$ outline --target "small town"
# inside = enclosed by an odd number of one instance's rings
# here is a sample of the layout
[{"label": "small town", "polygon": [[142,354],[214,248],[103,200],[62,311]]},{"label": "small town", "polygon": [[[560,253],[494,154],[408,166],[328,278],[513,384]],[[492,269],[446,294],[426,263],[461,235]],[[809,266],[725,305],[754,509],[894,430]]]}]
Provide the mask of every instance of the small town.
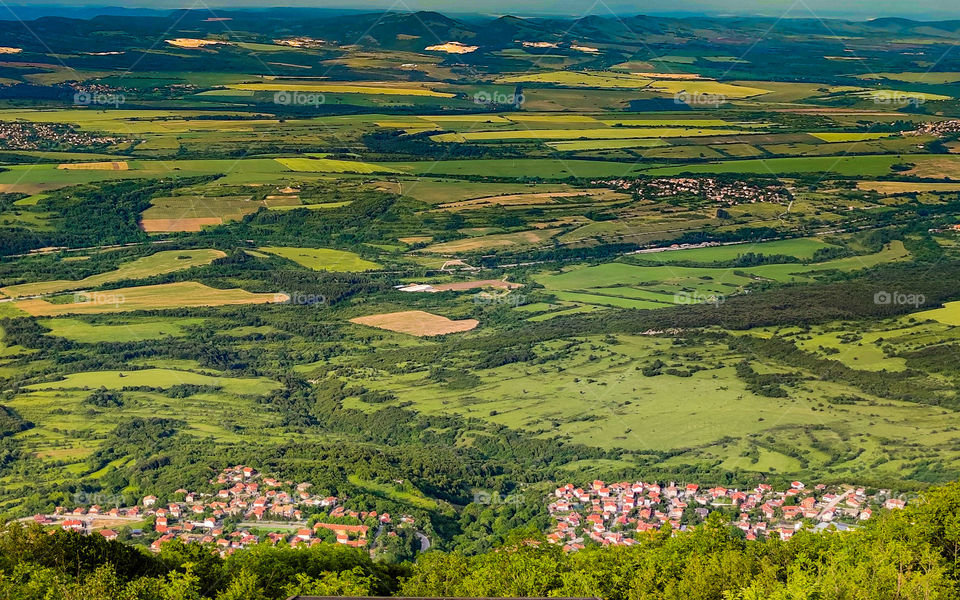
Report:
[{"label": "small town", "polygon": [[[177,539],[185,543],[213,544],[225,555],[259,543],[277,544],[284,541],[293,547],[310,546],[322,543],[334,543],[357,548],[369,548],[381,534],[389,537],[417,535],[421,544],[426,538],[415,529],[415,517],[406,514],[395,518],[386,512],[347,510],[342,503],[346,498],[311,493],[313,483],[282,481],[264,475],[247,466],[238,465],[223,470],[211,483],[220,489],[214,493],[200,493],[181,488],[175,491],[170,501],[162,502],[154,495],[146,495],[134,506],[79,505],[71,511],[59,506],[53,514],[33,516],[32,520],[39,524],[87,534],[98,534],[109,540],[120,538],[119,528],[128,527],[131,539],[139,538],[150,541],[149,548],[157,552],[165,542]],[[108,499],[93,495],[92,500]]]},{"label": "small town", "polygon": [[892,495],[886,490],[880,490],[869,496],[863,487],[817,485],[809,489],[803,482],[794,481],[788,490],[776,490],[769,484],[760,484],[753,490],[730,489],[723,487],[704,488],[694,483],[682,485],[641,482],[606,483],[598,480],[585,488],[569,483],[557,488],[547,510],[557,523],[547,537],[552,543],[563,544],[565,552],[583,549],[587,540],[606,546],[637,544],[637,535],[669,526],[673,531],[683,531],[706,520],[711,513],[718,512],[727,516],[732,524],[743,531],[747,540],[776,535],[785,541],[806,525],[817,531],[852,529],[858,522],[870,519],[877,510],[903,509],[907,500]]},{"label": "small town", "polygon": [[676,178],[630,179],[597,180],[591,183],[622,190],[634,190],[642,197],[661,198],[685,195],[699,196],[716,203],[730,205],[763,202],[785,204],[790,202],[792,196],[786,188],[780,184],[762,185],[740,181],[729,181],[713,178],[676,177]]},{"label": "small town", "polygon": [[272,40],[274,44],[296,48],[320,48],[329,45],[334,45],[337,43],[321,39],[316,39],[305,36],[296,37]]},{"label": "small town", "polygon": [[[136,505],[125,506],[78,502],[76,508],[57,507],[53,514],[37,514],[31,519],[42,526],[100,535],[109,540],[121,539],[120,529],[128,530],[127,541],[139,539],[157,553],[168,540],[215,545],[223,555],[261,543],[285,543],[293,547],[308,547],[325,542],[372,550],[373,542],[382,535],[416,537],[422,551],[430,547],[429,539],[417,529],[415,517],[344,508],[345,498],[314,493],[310,482],[281,481],[239,464],[225,469],[209,482],[218,491],[202,493],[180,488],[164,503],[155,495],[144,496]],[[547,534],[548,541],[563,545],[564,551],[576,551],[594,543],[605,546],[634,545],[641,534],[668,527],[678,533],[705,521],[712,512],[722,514],[750,540],[776,535],[785,541],[806,525],[816,531],[852,529],[881,510],[904,509],[907,500],[888,491],[849,486],[808,485],[794,480],[788,489],[778,490],[763,482],[750,491],[719,486],[707,488],[695,483],[611,482],[596,480],[584,488],[568,483],[555,489],[545,508],[556,523]],[[93,495],[90,500],[111,500]]]},{"label": "small town", "polygon": [[9,150],[40,150],[64,147],[106,147],[118,144],[125,141],[122,137],[103,134],[81,132],[68,125],[53,123],[39,123],[11,122],[0,122],[0,149]]},{"label": "small town", "polygon": [[903,132],[904,136],[934,135],[940,137],[955,133],[960,132],[960,120],[953,119],[938,121],[933,121],[919,124],[915,129]]}]

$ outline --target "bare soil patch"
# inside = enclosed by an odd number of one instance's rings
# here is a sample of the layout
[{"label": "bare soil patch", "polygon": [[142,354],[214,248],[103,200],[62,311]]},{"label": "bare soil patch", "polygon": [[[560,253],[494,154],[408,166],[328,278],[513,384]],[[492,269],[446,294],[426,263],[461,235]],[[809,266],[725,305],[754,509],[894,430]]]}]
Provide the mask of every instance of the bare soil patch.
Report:
[{"label": "bare soil patch", "polygon": [[475,281],[458,282],[445,284],[431,285],[435,291],[459,291],[487,287],[491,287],[510,290],[523,287],[523,284],[498,280],[473,280]]},{"label": "bare soil patch", "polygon": [[218,217],[195,217],[191,218],[163,219],[141,219],[141,228],[148,233],[161,232],[196,232],[201,231],[202,227],[222,224],[223,219]]},{"label": "bare soil patch", "polygon": [[455,320],[423,311],[401,311],[403,312],[386,313],[354,318],[349,320],[354,323],[422,337],[469,331],[477,327],[480,322],[475,319]]}]

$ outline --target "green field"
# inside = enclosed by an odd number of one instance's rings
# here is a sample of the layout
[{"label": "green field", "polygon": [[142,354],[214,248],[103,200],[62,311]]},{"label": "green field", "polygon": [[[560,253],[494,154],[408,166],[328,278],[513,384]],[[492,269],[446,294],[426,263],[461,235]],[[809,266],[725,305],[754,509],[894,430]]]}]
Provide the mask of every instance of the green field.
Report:
[{"label": "green field", "polygon": [[914,315],[919,319],[932,319],[939,322],[954,326],[960,326],[960,302],[952,302],[946,304],[944,307],[928,311],[921,312]]},{"label": "green field", "polygon": [[761,127],[768,124],[741,122],[719,119],[704,119],[692,118],[662,119],[624,118],[622,119],[605,119],[600,121],[606,125],[612,126],[643,127],[717,128],[754,127]]},{"label": "green field", "polygon": [[50,302],[41,298],[17,300],[14,306],[34,316],[56,316],[72,314],[91,314],[198,307],[273,303],[286,300],[278,293],[251,293],[239,288],[227,289],[212,288],[196,282],[188,281],[174,283],[111,289],[100,292],[85,292],[76,294],[66,302]]},{"label": "green field", "polygon": [[658,80],[651,83],[650,88],[663,93],[690,99],[690,101],[697,102],[699,97],[708,102],[714,97],[721,102],[731,99],[740,99],[765,94],[769,91],[764,88],[705,80]]},{"label": "green field", "polygon": [[378,269],[380,265],[371,261],[365,260],[355,253],[331,249],[315,248],[271,247],[262,247],[258,250],[286,258],[308,268],[319,271],[330,271],[347,272],[366,271]]},{"label": "green field", "polygon": [[651,80],[640,75],[625,74],[609,72],[589,72],[556,71],[552,72],[507,76],[499,78],[496,82],[505,84],[526,83],[546,83],[574,87],[609,88],[642,88],[650,84]]},{"label": "green field", "polygon": [[557,151],[565,151],[594,150],[625,148],[652,148],[666,145],[666,142],[659,139],[647,138],[633,139],[611,140],[604,139],[598,140],[583,140],[552,142],[546,144]]},{"label": "green field", "polygon": [[389,167],[400,171],[425,175],[451,175],[494,176],[506,178],[529,177],[541,177],[545,179],[563,179],[569,177],[610,177],[625,176],[643,171],[643,167],[633,164],[597,161],[538,159],[486,159],[466,161],[448,160],[400,163],[385,163]]},{"label": "green field", "polygon": [[774,158],[755,160],[741,160],[710,163],[705,165],[691,165],[653,168],[644,171],[651,176],[669,176],[682,174],[733,173],[767,175],[774,173],[830,173],[849,176],[871,176],[888,174],[892,165],[911,161],[911,157],[901,157],[886,155],[874,155],[870,156],[857,156],[786,158]]},{"label": "green field", "polygon": [[28,387],[32,390],[79,389],[90,390],[105,387],[109,389],[118,389],[143,386],[161,388],[168,388],[175,385],[219,386],[228,393],[244,395],[264,395],[279,387],[277,383],[265,378],[233,378],[172,369],[143,369],[124,371],[103,371],[80,373],[67,376],[61,380],[49,383],[40,383]]},{"label": "green field", "polygon": [[960,81],[960,72],[917,71],[919,72],[886,72],[874,73],[857,76],[861,79],[883,79],[913,83],[936,84],[948,84]]},{"label": "green field", "polygon": [[317,158],[281,158],[276,161],[291,170],[296,171],[333,173],[361,173],[396,172],[392,169],[386,168],[381,165],[359,162]]},{"label": "green field", "polygon": [[400,489],[395,485],[388,484],[365,480],[355,475],[351,475],[348,479],[351,483],[372,493],[385,496],[395,500],[428,510],[437,508],[437,503],[433,500],[423,495],[419,490],[411,491]]},{"label": "green field", "polygon": [[44,295],[65,291],[91,288],[116,281],[141,279],[185,269],[209,264],[218,258],[226,256],[223,251],[208,249],[200,250],[162,251],[121,265],[115,270],[74,281],[58,280],[16,285],[0,288],[0,292],[10,297],[18,297]]},{"label": "green field", "polygon": [[[428,383],[418,375],[366,378],[367,385],[389,387],[403,402],[413,402],[417,409],[438,414],[454,413],[488,420],[541,437],[560,433],[580,442],[631,450],[673,449],[679,454],[670,461],[678,466],[700,459],[720,459],[747,471],[795,472],[804,468],[834,468],[848,472],[865,472],[866,467],[844,462],[851,446],[866,445],[869,456],[879,464],[882,473],[895,473],[899,463],[894,457],[919,439],[919,451],[930,452],[947,436],[942,418],[957,421],[934,407],[873,399],[874,405],[829,406],[822,403],[824,395],[850,393],[850,389],[830,383],[816,383],[783,399],[760,398],[746,389],[728,365],[742,358],[722,344],[708,343],[677,349],[665,338],[618,335],[616,345],[602,345],[596,337],[583,341],[593,345],[592,357],[564,352],[562,376],[511,367],[474,371],[481,381],[470,390],[469,396]],[[707,368],[687,377],[666,375],[650,378],[639,376],[637,369],[660,356],[685,369],[698,364]],[[781,450],[792,446],[805,449],[802,463]],[[757,443],[763,451],[755,462],[741,454]],[[832,458],[821,450],[827,446],[841,452]],[[815,434],[803,433],[812,423],[822,428]],[[760,369],[766,360],[750,357]],[[901,428],[905,419],[910,425],[909,434]],[[873,414],[881,407],[885,416],[878,418]],[[549,343],[541,351],[556,350]],[[730,432],[736,432],[737,439],[730,441]],[[664,429],[664,421],[675,425]]]},{"label": "green field", "polygon": [[157,339],[167,336],[178,337],[186,335],[185,327],[200,322],[195,319],[179,319],[175,318],[159,320],[140,319],[123,323],[111,324],[90,323],[74,318],[57,318],[37,321],[50,330],[49,335],[65,338],[79,343],[134,342]]},{"label": "green field", "polygon": [[429,204],[441,204],[479,198],[510,194],[567,191],[573,188],[562,184],[487,183],[422,177],[414,179],[404,179],[399,182],[377,182],[373,185],[378,188],[397,192]]},{"label": "green field", "polygon": [[[753,283],[764,280],[786,283],[811,282],[818,274],[833,271],[852,271],[906,259],[909,255],[900,242],[895,242],[877,254],[837,259],[820,263],[804,264],[783,263],[734,268],[676,266],[671,263],[690,262],[716,262],[733,259],[750,250],[750,245],[722,247],[718,258],[711,260],[710,250],[715,248],[687,250],[634,256],[630,259],[666,262],[661,266],[644,266],[615,262],[594,266],[582,266],[565,269],[562,273],[537,276],[536,280],[560,299],[591,304],[637,308],[657,308],[670,303],[685,304],[711,302],[742,293]],[[786,254],[790,251],[811,256],[815,250],[827,246],[814,240],[789,240],[775,243],[765,249],[763,244],[756,245],[758,254]],[[663,261],[663,255],[691,253],[690,258],[677,257]],[[603,289],[603,298],[594,294]]]},{"label": "green field", "polygon": [[418,87],[354,85],[348,84],[321,84],[297,81],[293,81],[285,83],[249,83],[230,85],[230,89],[245,91],[262,92],[277,92],[292,91],[308,93],[338,93],[361,94],[420,96],[446,98],[453,97],[453,94]]},{"label": "green field", "polygon": [[718,135],[743,135],[752,133],[746,130],[734,129],[706,129],[687,127],[668,127],[652,128],[630,127],[611,127],[609,128],[579,129],[540,129],[506,130],[439,134],[431,137],[434,141],[443,142],[490,141],[519,140],[594,139],[652,138],[694,137]]},{"label": "green field", "polygon": [[866,141],[885,138],[890,136],[890,134],[880,133],[855,133],[833,132],[818,132],[809,134],[826,142],[835,142]]},{"label": "green field", "polygon": [[686,262],[703,263],[722,262],[732,260],[746,253],[752,253],[764,255],[783,255],[806,259],[812,258],[817,250],[831,247],[821,240],[807,238],[768,242],[739,244],[711,247],[638,254],[631,256],[635,260],[663,263],[673,263]]},{"label": "green field", "polygon": [[272,176],[278,176],[284,172],[284,166],[275,160],[267,158],[235,159],[226,159],[157,161],[145,160],[130,162],[129,170],[73,170],[58,169],[56,164],[12,165],[0,174],[0,184],[33,185],[39,190],[53,189],[70,185],[120,179],[153,178],[168,177],[172,174],[186,175],[203,175],[226,174],[221,183],[232,183],[262,182]]}]

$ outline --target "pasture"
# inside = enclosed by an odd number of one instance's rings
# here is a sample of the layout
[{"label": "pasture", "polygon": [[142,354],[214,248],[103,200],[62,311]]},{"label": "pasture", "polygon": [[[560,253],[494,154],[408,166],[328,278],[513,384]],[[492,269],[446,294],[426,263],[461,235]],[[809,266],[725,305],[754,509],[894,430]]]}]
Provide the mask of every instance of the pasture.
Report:
[{"label": "pasture", "polygon": [[886,195],[929,192],[935,193],[944,192],[953,192],[960,191],[960,183],[939,183],[917,182],[883,181],[859,181],[857,185],[859,189],[875,192]]},{"label": "pasture", "polygon": [[387,95],[417,96],[441,98],[452,98],[455,94],[437,91],[424,87],[416,87],[400,85],[393,85],[388,82],[368,82],[353,84],[332,83],[328,84],[309,81],[288,81],[284,82],[256,83],[245,83],[229,85],[228,89],[257,92],[288,92]]},{"label": "pasture", "polygon": [[495,82],[501,84],[536,83],[551,84],[572,87],[582,87],[608,89],[613,88],[642,89],[651,83],[651,79],[643,76],[626,73],[601,72],[553,71],[542,73],[533,73],[518,75],[509,75],[498,78]]},{"label": "pasture", "polygon": [[941,323],[953,326],[960,326],[960,302],[948,302],[941,308],[920,312],[913,315],[918,319],[932,319]]},{"label": "pasture", "polygon": [[489,183],[425,177],[412,178],[404,177],[394,181],[378,181],[368,185],[374,189],[378,189],[408,196],[429,204],[444,204],[492,196],[528,193],[540,193],[569,191],[574,188],[563,184],[555,184]]},{"label": "pasture", "polygon": [[151,319],[147,318],[120,322],[102,323],[90,323],[76,318],[62,317],[51,319],[39,319],[38,323],[50,330],[48,335],[65,338],[74,342],[90,344],[109,342],[136,342],[167,337],[180,337],[186,335],[188,326],[199,324],[203,320],[186,318]]},{"label": "pasture", "polygon": [[491,141],[526,140],[598,139],[649,138],[672,138],[723,135],[739,135],[752,133],[750,131],[737,129],[706,129],[683,127],[671,128],[667,127],[657,128],[630,128],[611,127],[609,128],[579,129],[539,129],[476,131],[461,133],[447,133],[430,136],[433,141],[444,142]]},{"label": "pasture", "polygon": [[91,390],[100,388],[115,389],[142,387],[168,388],[175,385],[213,386],[222,388],[226,393],[245,395],[264,395],[280,387],[278,383],[266,378],[235,378],[183,370],[156,368],[134,369],[126,371],[102,371],[74,373],[54,382],[33,384],[27,388],[31,390],[69,390],[82,389]]},{"label": "pasture", "polygon": [[[829,173],[848,176],[872,176],[889,174],[893,165],[911,161],[914,157],[902,157],[887,155],[866,155],[860,156],[777,158],[762,159],[730,160],[705,164],[659,167],[645,170],[646,174],[654,176],[671,176],[683,174],[733,173],[765,175],[774,174],[805,173]],[[931,162],[925,160],[922,165]]]},{"label": "pasture", "polygon": [[668,143],[658,138],[640,138],[636,139],[614,139],[561,141],[547,142],[547,146],[558,151],[574,151],[597,150],[628,148],[650,148],[664,146]]},{"label": "pasture", "polygon": [[699,263],[714,263],[732,260],[747,253],[752,253],[760,255],[782,255],[791,256],[803,259],[811,259],[816,251],[832,246],[818,239],[808,238],[793,239],[768,242],[734,244],[688,249],[672,250],[656,252],[643,252],[631,255],[631,261],[646,261],[660,263],[680,263],[684,262]]},{"label": "pasture", "polygon": [[286,301],[290,299],[282,294],[253,293],[240,289],[217,289],[195,282],[179,282],[175,283],[112,289],[101,292],[81,292],[76,294],[73,302],[58,303],[40,299],[19,300],[14,303],[16,307],[34,316],[57,316],[61,315],[111,313],[147,310],[234,305],[260,304]]},{"label": "pasture", "polygon": [[127,161],[110,161],[108,162],[90,162],[68,163],[62,163],[57,166],[58,169],[65,170],[92,170],[115,171],[122,171],[130,169]]},{"label": "pasture", "polygon": [[[396,393],[398,402],[411,403],[417,410],[433,414],[455,414],[497,423],[541,438],[560,434],[576,442],[637,452],[668,450],[678,453],[669,462],[676,467],[699,464],[703,460],[723,460],[733,468],[761,472],[793,472],[805,468],[828,468],[850,475],[878,472],[894,474],[910,444],[917,444],[910,456],[933,452],[950,434],[942,429],[960,421],[936,407],[879,399],[836,383],[810,381],[802,387],[791,388],[788,398],[761,397],[748,390],[730,366],[748,358],[756,369],[780,369],[776,363],[760,357],[739,355],[720,341],[689,340],[684,346],[674,346],[670,337],[617,335],[615,343],[592,336],[563,351],[557,344],[545,343],[535,348],[538,355],[552,355],[548,370],[529,364],[470,370],[479,381],[468,390],[448,389],[419,374],[392,375],[384,372],[363,378],[364,385]],[[638,372],[658,358],[674,366],[679,372],[696,371],[687,376],[664,374],[647,378]],[[845,394],[861,395],[865,402],[847,405],[829,404],[825,399]],[[851,459],[859,447],[865,447],[872,466]],[[747,451],[761,449],[756,461]],[[785,454],[787,448],[800,450],[799,454]],[[664,430],[662,422],[676,424]]]},{"label": "pasture", "polygon": [[223,251],[210,249],[186,250],[163,251],[122,264],[117,269],[75,281],[59,280],[22,284],[0,288],[0,292],[10,297],[17,297],[47,295],[59,292],[79,289],[90,288],[117,281],[142,279],[176,271],[209,264],[215,260],[227,256]]},{"label": "pasture", "polygon": [[686,99],[691,102],[696,103],[708,102],[721,103],[725,102],[729,99],[742,99],[766,94],[768,90],[763,88],[706,80],[654,80],[649,87],[654,91],[677,97],[682,100]]},{"label": "pasture", "polygon": [[[816,240],[786,240],[769,244],[739,245],[656,253],[631,255],[622,262],[610,262],[594,266],[577,266],[565,268],[561,272],[537,275],[534,279],[561,300],[589,304],[630,308],[657,308],[667,304],[721,303],[728,297],[744,293],[751,285],[761,281],[788,283],[810,283],[820,274],[832,271],[854,271],[881,264],[906,260],[910,255],[901,242],[892,243],[878,253],[837,259],[811,264],[781,263],[732,268],[680,266],[682,262],[716,262],[733,259],[742,254],[751,251],[776,255],[791,252],[811,257],[814,251],[827,246]],[[712,258],[711,250],[719,250],[717,259]],[[683,253],[691,253],[692,258],[684,258]]]},{"label": "pasture", "polygon": [[351,272],[369,271],[379,269],[380,265],[374,262],[363,259],[358,255],[352,252],[331,249],[317,248],[277,247],[259,247],[259,251],[264,252],[285,258],[310,269],[318,271]]},{"label": "pasture", "polygon": [[293,171],[304,172],[339,173],[384,173],[397,172],[392,169],[384,166],[356,161],[348,161],[320,158],[278,158],[276,162]]},{"label": "pasture", "polygon": [[594,177],[617,177],[643,172],[644,166],[626,163],[580,160],[568,160],[525,158],[523,159],[487,159],[462,161],[456,160],[445,160],[414,162],[391,162],[384,165],[398,171],[423,175],[478,176],[516,179],[521,178],[564,179],[571,177],[585,178]]},{"label": "pasture", "polygon": [[546,229],[522,231],[514,233],[484,235],[434,244],[420,250],[419,252],[438,254],[454,254],[460,252],[472,252],[480,250],[487,250],[520,245],[540,244],[560,233],[560,229]]},{"label": "pasture", "polygon": [[588,201],[596,200],[623,199],[628,198],[606,189],[584,189],[574,191],[509,194],[494,196],[490,196],[443,204],[439,205],[438,210],[465,210],[485,208],[493,206],[523,206],[551,204],[560,199],[582,199]]},{"label": "pasture", "polygon": [[808,134],[819,139],[829,143],[838,142],[854,142],[875,140],[891,136],[891,134],[885,133],[857,133],[835,132],[817,132]]}]

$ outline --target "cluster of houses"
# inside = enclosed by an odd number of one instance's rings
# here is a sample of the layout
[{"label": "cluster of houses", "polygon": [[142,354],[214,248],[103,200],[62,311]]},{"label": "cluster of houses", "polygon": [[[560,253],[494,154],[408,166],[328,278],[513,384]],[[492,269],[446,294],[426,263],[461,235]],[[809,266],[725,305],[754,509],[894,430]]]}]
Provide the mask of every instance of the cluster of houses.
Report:
[{"label": "cluster of houses", "polygon": [[[341,498],[311,492],[312,483],[283,481],[262,475],[250,467],[238,465],[225,469],[209,482],[219,490],[208,494],[179,489],[174,492],[172,501],[162,502],[154,495],[146,495],[137,506],[104,508],[98,505],[81,506],[69,511],[58,507],[54,515],[38,515],[33,518],[42,525],[51,525],[88,534],[95,532],[114,540],[118,534],[114,529],[98,527],[98,523],[139,525],[152,519],[152,531],[135,529],[133,535],[155,537],[150,545],[151,550],[159,551],[163,543],[176,539],[189,543],[213,544],[225,554],[262,542],[275,545],[283,541],[295,547],[331,542],[354,547],[369,547],[372,540],[370,527],[375,527],[374,535],[397,536],[396,527],[414,527],[415,519],[405,514],[395,522],[389,513],[348,510],[341,503]],[[307,518],[320,514],[319,521],[309,526]],[[253,533],[257,528],[273,530],[261,535]]]},{"label": "cluster of houses", "polygon": [[272,43],[279,45],[297,48],[318,48],[329,45],[333,45],[337,42],[329,42],[325,40],[302,36],[282,39],[274,39]]},{"label": "cluster of houses", "polygon": [[[533,41],[513,40],[516,42],[520,43],[522,47],[526,48],[549,49],[547,48],[557,49],[561,47],[559,43],[555,42],[541,41]],[[594,54],[599,52],[599,48],[580,45],[574,43],[570,43],[569,48],[576,51]]]},{"label": "cluster of houses", "polygon": [[914,130],[903,132],[903,135],[908,136],[933,135],[940,137],[953,133],[960,132],[960,120],[954,119],[940,121],[920,123]]},{"label": "cluster of houses", "polygon": [[705,489],[696,484],[679,485],[644,482],[627,482],[607,483],[597,480],[585,488],[568,483],[556,489],[547,509],[557,524],[547,536],[550,541],[563,545],[566,552],[583,548],[587,539],[602,545],[633,545],[641,534],[668,526],[675,531],[682,531],[706,519],[713,512],[720,511],[751,540],[772,535],[788,539],[806,524],[820,531],[833,527],[839,530],[849,529],[858,522],[871,518],[876,509],[903,509],[907,502],[883,490],[869,497],[864,488],[816,486],[809,488],[799,481],[792,482],[788,490],[776,490],[768,484],[761,484],[752,490],[731,489],[719,486]]},{"label": "cluster of houses", "polygon": [[[150,530],[134,529],[132,535],[146,538],[154,552],[170,540],[214,545],[225,555],[258,543],[287,543],[294,547],[308,547],[322,543],[336,543],[358,548],[369,547],[379,535],[398,536],[398,530],[416,532],[414,518],[405,514],[395,521],[390,514],[346,509],[338,497],[312,493],[310,482],[278,481],[241,464],[225,469],[210,481],[215,491],[204,493],[178,489],[166,503],[149,494],[134,506],[105,508],[95,504],[69,510],[58,508],[53,515],[38,515],[33,519],[43,525],[116,539],[119,533],[110,527],[153,525]],[[804,526],[820,531],[830,529],[844,530],[872,517],[875,511],[903,509],[907,501],[883,489],[869,494],[865,488],[818,485],[810,487],[797,480],[786,489],[776,489],[766,483],[749,490],[718,486],[707,488],[694,483],[614,482],[595,481],[583,488],[570,483],[556,488],[546,507],[554,523],[546,538],[571,552],[583,548],[588,542],[606,546],[635,544],[645,533],[660,530],[684,531],[716,513],[743,532],[748,541],[775,535],[786,541]]]},{"label": "cluster of houses", "polygon": [[761,202],[786,204],[791,198],[789,191],[783,186],[778,184],[760,185],[738,180],[725,180],[714,178],[672,177],[674,178],[630,179],[620,178],[616,179],[594,181],[594,185],[602,185],[621,190],[634,190],[644,197],[658,198],[682,195],[694,195],[719,204],[731,205]]},{"label": "cluster of houses", "polygon": [[80,147],[98,147],[114,145],[126,141],[119,137],[95,133],[81,132],[68,125],[55,123],[6,122],[0,122],[0,149],[15,150],[37,150],[63,146]]}]

